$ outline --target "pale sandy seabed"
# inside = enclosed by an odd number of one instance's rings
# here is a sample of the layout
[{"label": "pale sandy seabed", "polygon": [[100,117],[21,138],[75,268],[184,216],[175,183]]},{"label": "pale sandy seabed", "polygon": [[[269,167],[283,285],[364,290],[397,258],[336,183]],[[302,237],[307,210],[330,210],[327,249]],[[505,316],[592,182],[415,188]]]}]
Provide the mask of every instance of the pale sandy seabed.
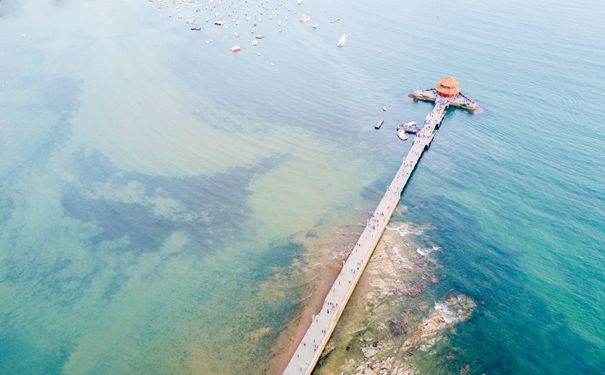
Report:
[{"label": "pale sandy seabed", "polygon": [[[427,370],[426,362],[439,355],[437,348],[446,341],[448,334],[455,334],[455,325],[469,319],[476,305],[470,297],[453,292],[438,302],[427,288],[431,284],[438,282],[437,271],[441,267],[432,253],[442,250],[430,243],[425,234],[429,227],[420,227],[406,222],[391,222],[388,227],[319,362],[314,374],[406,374],[423,373]],[[280,335],[270,365],[269,373],[280,374],[309,325],[311,315],[319,308],[348,253],[347,248],[354,243],[363,228],[360,224],[337,229],[334,236],[323,234],[311,236],[301,236],[300,240],[308,249],[304,261],[308,267],[299,267],[301,274],[297,275],[308,280],[306,297],[297,318]],[[441,360],[454,362],[447,369],[457,368],[457,372],[465,373],[470,369],[463,363],[455,363],[455,354],[451,353]]]}]

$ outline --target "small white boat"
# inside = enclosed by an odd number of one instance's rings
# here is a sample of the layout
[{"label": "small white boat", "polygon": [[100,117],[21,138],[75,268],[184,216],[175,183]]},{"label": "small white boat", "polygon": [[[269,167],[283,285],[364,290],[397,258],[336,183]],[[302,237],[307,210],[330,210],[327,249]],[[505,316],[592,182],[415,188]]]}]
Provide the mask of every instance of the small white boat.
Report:
[{"label": "small white boat", "polygon": [[400,140],[404,141],[408,140],[408,137],[406,135],[404,130],[402,129],[398,129],[397,131],[397,135]]},{"label": "small white boat", "polygon": [[337,44],[338,47],[342,47],[346,44],[347,40],[347,35],[345,34],[343,34],[338,41]]},{"label": "small white boat", "polygon": [[384,118],[380,118],[376,123],[374,127],[376,128],[374,129],[380,129],[384,123],[385,122]]},{"label": "small white boat", "polygon": [[256,32],[256,28],[253,27],[250,32],[251,32],[251,34],[257,33]]},{"label": "small white boat", "polygon": [[297,4],[299,5],[303,5],[302,4],[304,0],[297,0]]},{"label": "small white boat", "polygon": [[398,126],[398,129],[402,129],[406,133],[412,134],[416,134],[421,130],[417,125],[415,121],[410,121]]},{"label": "small white boat", "polygon": [[239,52],[241,51],[241,47],[239,46],[232,46],[230,49],[230,51],[236,53],[234,52]]},{"label": "small white boat", "polygon": [[262,34],[258,34],[254,37],[257,39],[263,39],[264,37],[264,35]]},{"label": "small white boat", "polygon": [[214,25],[220,26],[224,25],[224,21],[222,20],[218,20],[214,22]]},{"label": "small white boat", "polygon": [[335,23],[340,21],[342,19],[340,18],[336,18],[332,20],[331,19],[330,23]]},{"label": "small white boat", "polygon": [[257,46],[258,45],[258,41],[257,40],[253,40],[252,42],[252,46]]},{"label": "small white boat", "polygon": [[386,112],[387,111],[387,107],[382,107],[383,112]]},{"label": "small white boat", "polygon": [[307,15],[303,15],[300,19],[300,22],[305,23],[311,20],[311,17]]},{"label": "small white boat", "polygon": [[313,25],[312,26],[313,29],[318,29],[320,25],[319,24],[315,24]]}]

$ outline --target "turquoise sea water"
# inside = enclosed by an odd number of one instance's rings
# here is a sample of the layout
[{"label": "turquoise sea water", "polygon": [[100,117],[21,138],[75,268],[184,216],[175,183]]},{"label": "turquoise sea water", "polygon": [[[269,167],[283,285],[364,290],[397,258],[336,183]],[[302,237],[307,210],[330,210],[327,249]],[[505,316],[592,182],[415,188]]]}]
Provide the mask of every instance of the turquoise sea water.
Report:
[{"label": "turquoise sea water", "polygon": [[[301,237],[364,220],[409,145],[397,141],[392,130],[395,121],[423,119],[431,105],[411,102],[406,96],[411,90],[432,85],[439,77],[451,74],[461,81],[463,91],[478,100],[484,111],[474,115],[452,110],[405,192],[402,204],[411,207],[402,219],[435,226],[430,235],[440,246],[445,279],[435,287],[437,296],[454,290],[468,294],[481,303],[472,320],[458,327],[448,351],[457,350],[456,363],[436,362],[429,372],[447,372],[462,363],[470,363],[472,373],[601,373],[605,363],[605,130],[601,118],[605,68],[603,47],[605,4],[589,0],[560,4],[543,1],[455,1],[305,2],[278,34],[276,23],[258,23],[266,37],[253,49],[248,25],[238,30],[242,37],[235,41],[233,26],[218,32],[208,24],[195,33],[180,19],[146,1],[0,1],[0,374],[169,373],[264,373],[278,335],[295,316],[306,291],[299,270],[319,266],[297,262],[308,249]],[[379,133],[372,126],[382,114],[388,122]],[[343,50],[334,45],[343,32],[350,36]],[[311,14],[313,22],[298,23],[300,12]],[[243,45],[240,55],[227,52],[235,43]]]}]

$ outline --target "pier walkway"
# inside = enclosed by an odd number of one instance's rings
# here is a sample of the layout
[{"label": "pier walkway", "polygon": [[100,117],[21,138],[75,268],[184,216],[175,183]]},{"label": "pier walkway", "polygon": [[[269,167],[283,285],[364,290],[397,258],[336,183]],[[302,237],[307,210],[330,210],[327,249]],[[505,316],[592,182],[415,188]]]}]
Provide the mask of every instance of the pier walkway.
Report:
[{"label": "pier walkway", "polygon": [[326,297],[320,310],[312,317],[312,321],[306,333],[297,348],[284,372],[285,375],[304,374],[311,374],[325,347],[370,258],[399,202],[402,192],[424,151],[429,148],[437,129],[441,123],[450,104],[450,99],[437,97],[433,110],[427,115],[422,130],[416,135],[412,146],[373,214],[368,220],[365,228]]}]

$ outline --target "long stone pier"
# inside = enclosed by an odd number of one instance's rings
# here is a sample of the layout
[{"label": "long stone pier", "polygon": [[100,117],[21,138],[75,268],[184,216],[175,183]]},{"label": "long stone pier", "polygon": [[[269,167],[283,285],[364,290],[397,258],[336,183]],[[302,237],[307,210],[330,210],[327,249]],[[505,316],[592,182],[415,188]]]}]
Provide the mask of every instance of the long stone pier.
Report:
[{"label": "long stone pier", "polygon": [[368,220],[365,228],[330,290],[320,310],[312,317],[312,321],[306,333],[297,348],[284,372],[285,375],[306,374],[311,374],[323,351],[338,321],[377,245],[393,213],[398,205],[402,193],[414,169],[417,165],[424,151],[428,149],[450,105],[451,99],[436,97],[434,109],[427,115],[421,131],[417,134],[410,149],[376,209]]}]

